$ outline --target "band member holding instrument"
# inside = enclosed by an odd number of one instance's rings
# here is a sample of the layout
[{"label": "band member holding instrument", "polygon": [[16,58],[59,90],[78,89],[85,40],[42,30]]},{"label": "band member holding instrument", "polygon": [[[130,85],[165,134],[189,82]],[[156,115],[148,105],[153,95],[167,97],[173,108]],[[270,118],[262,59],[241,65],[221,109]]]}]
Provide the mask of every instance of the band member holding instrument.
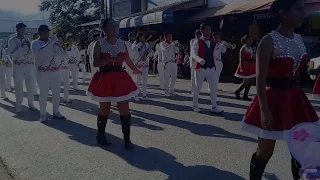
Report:
[{"label": "band member holding instrument", "polygon": [[23,92],[23,82],[25,79],[25,85],[27,90],[28,98],[28,104],[30,110],[36,110],[33,103],[34,99],[34,88],[32,84],[34,60],[30,48],[30,42],[26,39],[25,35],[25,31],[26,25],[22,23],[16,25],[17,34],[11,38],[8,43],[9,55],[13,62],[13,74],[15,87],[16,105],[16,112],[18,113],[22,112]]},{"label": "band member holding instrument", "polygon": [[78,90],[78,78],[79,68],[77,64],[78,64],[80,60],[79,59],[79,53],[80,53],[77,47],[74,43],[74,40],[72,35],[68,35],[70,36],[67,36],[67,41],[66,50],[69,60],[68,58],[69,70],[71,71],[72,77],[72,82],[74,90]]},{"label": "band member holding instrument", "polygon": [[61,75],[60,77],[61,59],[55,57],[59,56],[57,55],[62,56],[60,49],[61,47],[57,47],[58,38],[56,37],[49,38],[50,28],[46,25],[42,25],[38,27],[38,31],[40,38],[32,42],[32,50],[35,58],[35,62],[37,70],[37,79],[40,91],[39,103],[40,107],[40,117],[39,122],[47,122],[47,111],[46,109],[49,90],[50,88],[52,92],[53,114],[53,118],[58,119],[64,119],[65,117],[61,115],[59,109],[60,99],[60,95]]},{"label": "band member holding instrument", "polygon": [[94,59],[93,65],[101,70],[95,74],[88,88],[88,95],[95,101],[99,102],[100,106],[100,111],[97,118],[98,134],[96,138],[99,145],[103,145],[105,146],[110,145],[105,136],[105,130],[110,110],[111,102],[116,102],[118,110],[119,110],[125,146],[128,150],[133,148],[133,146],[130,139],[131,117],[129,106],[129,101],[132,97],[136,96],[139,92],[133,80],[123,68],[123,61],[132,69],[135,74],[142,74],[134,65],[128,54],[124,41],[117,39],[118,29],[116,22],[112,18],[108,18],[103,21],[101,27],[107,36],[95,43],[93,55]]},{"label": "band member holding instrument", "polygon": [[251,101],[251,97],[250,99],[248,96],[252,83],[253,79],[256,75],[255,68],[256,65],[255,60],[253,54],[253,50],[251,46],[253,41],[251,37],[252,36],[247,35],[242,38],[242,43],[244,44],[240,50],[240,55],[238,68],[235,74],[235,76],[243,79],[243,82],[235,92],[236,97],[239,101],[240,99],[240,94],[243,89],[245,90],[243,96],[243,100],[247,101]]},{"label": "band member holding instrument", "polygon": [[59,47],[61,52],[64,52],[62,53],[57,54],[55,58],[59,61],[61,62],[60,71],[60,75],[62,80],[63,88],[63,102],[65,103],[69,103],[73,102],[69,99],[70,85],[70,71],[68,63],[68,57],[66,51],[66,49],[63,43],[63,36],[59,34],[57,37],[58,39],[56,43],[55,43],[57,47]]},{"label": "band member holding instrument", "polygon": [[211,37],[211,25],[204,23],[200,25],[200,30],[203,36],[197,40],[195,40],[193,46],[192,51],[192,55],[194,59],[197,63],[196,65],[194,74],[195,78],[195,90],[193,93],[193,110],[196,112],[201,112],[198,105],[198,98],[205,78],[209,84],[210,88],[210,92],[211,102],[212,107],[211,112],[215,114],[220,114],[225,112],[219,108],[217,104],[217,86],[216,69],[214,57],[214,52],[216,44]]},{"label": "band member holding instrument", "polygon": [[[134,60],[135,66],[142,72],[141,76],[140,74],[137,75],[137,79],[136,84],[138,88],[139,90],[140,88],[141,82],[142,80],[142,91],[143,97],[142,97],[145,101],[147,98],[147,84],[149,68],[149,57],[152,57],[154,53],[152,49],[153,47],[153,45],[149,45],[149,43],[147,43],[143,33],[138,33],[136,37],[136,41],[132,46],[132,50],[135,55]],[[139,97],[137,96],[136,95],[135,100],[139,101]]]},{"label": "band member holding instrument", "polygon": [[[101,39],[100,36],[100,34],[98,33],[94,33],[92,39],[93,37],[93,41],[89,44],[88,48],[87,53],[89,56],[89,60],[91,72],[90,71],[91,76],[91,80],[96,72],[97,72],[98,68],[94,67],[93,64],[93,52],[94,44]],[[131,46],[130,47],[131,49]]]},{"label": "band member holding instrument", "polygon": [[165,96],[173,96],[174,94],[175,83],[177,78],[177,66],[175,62],[175,55],[179,52],[179,48],[177,47],[178,43],[178,41],[173,41],[172,38],[172,34],[168,32],[167,31],[164,35],[165,41],[161,42],[160,45],[161,50],[162,54],[162,58],[164,70],[164,86]]},{"label": "band member holding instrument", "polygon": [[159,38],[159,43],[155,46],[155,50],[156,50],[154,55],[155,59],[156,57],[158,62],[157,64],[157,68],[159,75],[159,83],[160,89],[164,90],[164,64],[162,60],[162,52],[160,46],[160,43],[164,41],[164,37],[161,35]]}]

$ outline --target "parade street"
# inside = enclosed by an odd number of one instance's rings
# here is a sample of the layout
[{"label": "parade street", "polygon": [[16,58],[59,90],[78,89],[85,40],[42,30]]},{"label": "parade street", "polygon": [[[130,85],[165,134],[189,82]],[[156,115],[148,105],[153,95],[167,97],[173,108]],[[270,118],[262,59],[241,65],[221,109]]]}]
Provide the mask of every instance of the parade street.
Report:
[{"label": "parade street", "polygon": [[[157,78],[151,77],[148,83],[148,94],[149,100],[130,103],[133,118],[132,141],[135,145],[134,151],[128,151],[124,149],[119,116],[117,110],[113,107],[107,126],[107,137],[112,143],[111,147],[104,148],[98,147],[96,143],[96,116],[98,112],[98,105],[85,96],[86,84],[81,86],[82,91],[71,91],[72,104],[62,104],[61,113],[66,116],[67,120],[54,120],[44,124],[38,122],[39,116],[39,111],[32,112],[28,110],[26,98],[24,98],[24,114],[15,114],[14,104],[15,100],[14,94],[8,93],[9,101],[0,100],[0,179],[43,180],[177,180],[229,180],[248,179],[250,160],[252,154],[256,149],[257,138],[240,130],[240,122],[250,102],[236,100],[233,93],[238,85],[220,83],[218,96],[219,106],[225,110],[224,116],[215,116],[210,114],[210,103],[207,83],[204,84],[200,98],[200,106],[203,110],[202,115],[192,111],[191,104],[190,83],[186,80],[179,80],[176,84],[176,96],[169,98],[164,97],[157,84]],[[288,180],[292,179],[290,167],[290,155],[284,141],[278,141],[275,152],[266,169],[264,179],[275,179]],[[49,101],[47,108],[52,115],[52,103]],[[320,109],[314,101],[313,103],[316,109]],[[39,108],[38,101],[34,105]]]}]

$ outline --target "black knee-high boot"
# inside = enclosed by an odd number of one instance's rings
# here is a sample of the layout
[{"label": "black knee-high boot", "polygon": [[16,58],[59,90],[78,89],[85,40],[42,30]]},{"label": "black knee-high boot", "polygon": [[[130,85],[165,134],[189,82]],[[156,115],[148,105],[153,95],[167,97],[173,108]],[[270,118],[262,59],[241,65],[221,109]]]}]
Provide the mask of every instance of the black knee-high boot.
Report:
[{"label": "black knee-high boot", "polygon": [[98,133],[96,137],[97,141],[98,144],[101,145],[106,146],[111,144],[111,143],[107,141],[105,134],[105,131],[108,117],[106,116],[102,116],[99,114],[97,118],[97,123]]},{"label": "black knee-high boot", "polygon": [[245,88],[245,86],[243,82],[235,92],[236,97],[239,101],[241,99],[240,95],[241,91]]},{"label": "black knee-high boot", "polygon": [[292,157],[291,162],[291,167],[293,178],[295,180],[299,180],[300,178],[300,173],[301,165],[297,160]]},{"label": "black knee-high boot", "polygon": [[256,153],[255,152],[252,156],[251,160],[250,169],[250,180],[261,180],[266,166],[268,161],[267,161],[263,159],[259,159],[256,155]]},{"label": "black knee-high boot", "polygon": [[122,129],[124,140],[125,146],[127,149],[131,149],[133,148],[133,144],[131,143],[130,136],[131,120],[131,114],[130,114],[126,116],[120,116],[121,121]]},{"label": "black knee-high boot", "polygon": [[251,87],[251,84],[249,84],[245,86],[245,92],[244,90],[243,100],[247,101],[251,101],[252,99],[248,97],[249,92]]}]

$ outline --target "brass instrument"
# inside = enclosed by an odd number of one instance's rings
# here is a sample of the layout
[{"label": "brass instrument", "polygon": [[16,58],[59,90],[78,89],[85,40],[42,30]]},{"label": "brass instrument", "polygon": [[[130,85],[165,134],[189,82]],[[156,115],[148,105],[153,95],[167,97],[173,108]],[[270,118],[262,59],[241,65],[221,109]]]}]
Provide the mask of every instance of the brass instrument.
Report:
[{"label": "brass instrument", "polygon": [[234,50],[235,48],[236,50],[236,45],[235,44],[231,44],[225,41],[222,41],[222,45],[226,47]]},{"label": "brass instrument", "polygon": [[89,31],[88,36],[89,38],[93,38],[93,35],[96,34],[100,34],[101,36],[102,30],[98,28],[94,28],[96,29],[91,29],[93,30]]}]

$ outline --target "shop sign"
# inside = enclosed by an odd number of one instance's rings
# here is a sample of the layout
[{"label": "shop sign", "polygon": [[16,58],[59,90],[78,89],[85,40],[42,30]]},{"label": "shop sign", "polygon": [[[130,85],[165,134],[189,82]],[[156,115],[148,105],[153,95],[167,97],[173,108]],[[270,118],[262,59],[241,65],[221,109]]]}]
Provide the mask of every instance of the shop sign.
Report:
[{"label": "shop sign", "polygon": [[260,14],[256,14],[252,15],[254,16],[254,20],[269,19],[275,17],[270,13],[258,13]]}]

